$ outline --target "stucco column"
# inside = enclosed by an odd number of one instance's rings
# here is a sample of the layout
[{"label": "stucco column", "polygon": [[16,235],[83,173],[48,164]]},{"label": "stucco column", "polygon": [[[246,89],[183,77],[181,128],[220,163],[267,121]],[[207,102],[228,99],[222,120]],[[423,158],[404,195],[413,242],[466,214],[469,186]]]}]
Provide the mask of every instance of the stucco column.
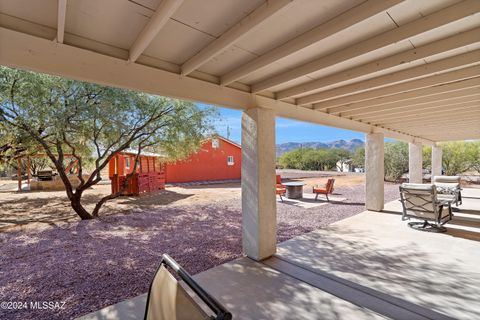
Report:
[{"label": "stucco column", "polygon": [[422,169],[423,164],[422,145],[421,143],[409,143],[409,183],[423,183],[423,174]]},{"label": "stucco column", "polygon": [[442,175],[442,162],[443,152],[440,146],[432,146],[432,147],[431,171],[432,181],[434,176],[438,176]]},{"label": "stucco column", "polygon": [[384,207],[384,135],[381,133],[372,133],[366,135],[365,158],[366,186],[366,210],[381,211]]},{"label": "stucco column", "polygon": [[276,205],[275,182],[275,114],[273,110],[254,108],[244,112],[242,118],[242,171],[241,176],[242,198],[242,209],[243,249],[246,255],[252,259],[259,260],[267,258],[276,252]]}]

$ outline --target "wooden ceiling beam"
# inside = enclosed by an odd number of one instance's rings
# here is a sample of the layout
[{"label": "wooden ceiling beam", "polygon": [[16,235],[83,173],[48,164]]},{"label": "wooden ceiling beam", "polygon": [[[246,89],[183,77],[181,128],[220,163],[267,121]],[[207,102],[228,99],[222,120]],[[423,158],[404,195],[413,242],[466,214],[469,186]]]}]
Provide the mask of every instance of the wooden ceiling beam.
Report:
[{"label": "wooden ceiling beam", "polygon": [[480,60],[480,49],[447,58],[403,70],[354,83],[313,94],[296,99],[297,105],[305,105],[315,103],[321,101],[365,91],[370,91],[376,88],[383,87],[391,87],[392,84],[414,79],[424,76],[446,71],[479,62]]},{"label": "wooden ceiling beam", "polygon": [[277,61],[308,47],[328,37],[381,12],[403,1],[404,0],[367,0],[361,4],[316,27],[298,36],[296,36],[288,41],[245,64],[227,73],[221,77],[221,85],[225,86],[245,77],[258,70],[266,67]]},{"label": "wooden ceiling beam", "polygon": [[140,33],[131,47],[129,51],[129,62],[135,62],[138,58],[150,44],[159,32],[166,24],[174,13],[180,7],[184,0],[162,0],[160,4],[150,19],[147,24]]},{"label": "wooden ceiling beam", "polygon": [[310,93],[327,86],[349,80],[394,67],[402,65],[444,52],[457,48],[466,46],[480,41],[480,27],[464,32],[411,49],[355,67],[330,75],[289,88],[275,93],[277,99],[284,99]]},{"label": "wooden ceiling beam", "polygon": [[453,109],[457,110],[474,105],[480,106],[480,95],[476,95],[478,96],[464,97],[450,101],[445,101],[441,103],[433,103],[425,105],[419,106],[414,106],[406,108],[401,109],[387,110],[386,111],[369,114],[350,117],[340,114],[340,116],[349,118],[350,119],[365,122],[369,122],[374,121],[378,119],[387,119],[391,118],[400,117],[404,115],[414,113],[418,115],[427,112],[449,110]]},{"label": "wooden ceiling beam", "polygon": [[67,0],[58,0],[58,4],[57,23],[57,30],[56,39],[55,39],[57,43],[63,43],[64,39],[65,28],[66,14],[67,4]]},{"label": "wooden ceiling beam", "polygon": [[181,74],[186,76],[220,53],[240,40],[268,19],[289,4],[294,0],[272,0],[266,2],[228,30],[215,40],[210,43],[204,48],[184,63],[181,67]]},{"label": "wooden ceiling beam", "polygon": [[472,121],[464,123],[470,127],[466,129],[461,128],[455,124],[451,125],[446,121],[441,121],[434,125],[430,126],[423,127],[417,130],[413,129],[408,129],[418,135],[420,135],[424,137],[428,137],[428,139],[432,139],[436,141],[443,141],[446,136],[457,135],[461,134],[466,136],[466,139],[474,139],[480,132],[480,120]]},{"label": "wooden ceiling beam", "polygon": [[252,92],[256,93],[299,78],[353,58],[412,37],[474,14],[480,11],[480,1],[476,0],[465,0],[458,3],[393,29],[359,42],[340,50],[295,67],[287,71],[258,82],[252,85]]},{"label": "wooden ceiling beam", "polygon": [[0,65],[46,73],[77,80],[164,96],[230,108],[244,110],[255,107],[260,107],[273,110],[277,116],[323,125],[368,133],[374,132],[382,132],[387,137],[407,141],[421,141],[426,144],[434,144],[434,141],[429,140],[403,133],[375,127],[356,121],[327,114],[263,96],[256,95],[230,87],[221,87],[211,82],[191,77],[181,77],[176,73],[137,63],[125,63],[123,59],[114,57],[69,45],[58,46],[50,40],[6,28],[0,26]]},{"label": "wooden ceiling beam", "polygon": [[433,102],[437,99],[441,100],[446,99],[442,95],[450,93],[454,96],[458,91],[469,88],[480,86],[480,77],[462,80],[451,83],[430,87],[384,97],[377,98],[369,100],[350,103],[335,107],[323,108],[318,105],[312,106],[316,109],[332,114],[338,114],[347,111],[365,109],[380,106],[387,106],[396,102],[415,103],[418,101],[422,102],[426,99],[431,98]]},{"label": "wooden ceiling beam", "polygon": [[420,108],[439,105],[438,106],[456,103],[464,101],[470,101],[476,97],[480,96],[480,87],[472,87],[450,92],[447,92],[439,94],[426,96],[419,96],[418,98],[402,101],[398,101],[366,108],[350,110],[338,113],[339,115],[347,117],[352,117],[354,118],[364,116],[370,116],[383,113],[390,114],[413,108]]},{"label": "wooden ceiling beam", "polygon": [[320,102],[314,104],[314,108],[330,108],[364,100],[371,100],[379,97],[388,96],[404,92],[417,90],[420,88],[424,88],[449,83],[458,80],[472,78],[480,75],[480,65],[475,65],[464,68],[435,75],[385,87],[375,89],[368,91],[337,98]]},{"label": "wooden ceiling beam", "polygon": [[427,115],[417,116],[414,114],[407,118],[397,119],[372,123],[371,124],[384,127],[388,127],[394,125],[396,128],[396,124],[405,124],[405,126],[402,125],[402,128],[422,126],[422,123],[427,123],[432,121],[448,119],[454,120],[463,119],[467,120],[472,119],[480,119],[480,107],[476,106],[474,109],[470,109],[465,111],[455,112],[446,112],[435,115],[435,113],[429,114]]},{"label": "wooden ceiling beam", "polygon": [[462,112],[474,110],[479,110],[480,106],[479,100],[475,101],[472,101],[468,103],[464,103],[455,105],[419,110],[410,111],[403,114],[392,115],[375,118],[365,119],[357,119],[357,121],[368,123],[377,123],[383,121],[401,121],[405,119],[419,119],[423,117],[428,117],[447,114],[455,114],[458,112]]}]

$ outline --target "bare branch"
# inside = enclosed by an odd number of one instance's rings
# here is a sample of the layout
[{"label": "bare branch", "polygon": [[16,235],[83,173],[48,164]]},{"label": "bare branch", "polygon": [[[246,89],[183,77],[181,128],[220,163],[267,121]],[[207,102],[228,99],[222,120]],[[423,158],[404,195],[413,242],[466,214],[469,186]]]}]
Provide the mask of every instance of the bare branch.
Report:
[{"label": "bare branch", "polygon": [[76,153],[76,149],[73,144],[69,141],[68,140],[64,132],[63,135],[63,140],[70,148],[72,152],[72,154],[76,159],[78,162],[78,171],[77,176],[80,181],[80,185],[76,188],[81,187],[85,184],[85,181],[83,177],[83,166],[82,157],[80,156]]}]

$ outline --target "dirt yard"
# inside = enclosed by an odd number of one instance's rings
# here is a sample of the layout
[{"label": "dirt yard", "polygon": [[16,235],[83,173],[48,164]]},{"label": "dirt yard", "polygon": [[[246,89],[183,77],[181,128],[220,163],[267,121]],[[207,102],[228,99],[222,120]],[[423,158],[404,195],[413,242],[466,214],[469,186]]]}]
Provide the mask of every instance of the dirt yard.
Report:
[{"label": "dirt yard", "polygon": [[[167,252],[191,273],[195,274],[236,258],[242,255],[241,230],[241,192],[239,183],[205,185],[186,185],[170,187],[165,191],[139,197],[123,197],[107,203],[98,220],[80,221],[70,208],[64,192],[0,192],[0,256],[0,301],[65,301],[65,308],[59,311],[37,310],[0,310],[0,319],[70,319],[146,292],[162,254]],[[345,200],[325,203],[312,208],[300,208],[288,203],[277,202],[277,241],[281,242],[359,213],[364,210],[364,195],[363,176],[336,176],[334,197]],[[85,193],[85,202],[89,208],[101,197],[109,192],[109,185],[99,185]],[[325,182],[327,177],[322,175],[317,177],[310,176],[301,180],[306,183],[305,192],[311,192],[311,185]],[[385,200],[390,201],[398,198],[398,185],[385,184]],[[288,176],[293,180],[299,176]]]},{"label": "dirt yard", "polygon": [[[78,221],[78,217],[71,208],[64,191],[44,192],[35,191],[13,192],[0,191],[0,231],[25,227],[38,229],[50,225],[58,225],[62,223]],[[183,206],[189,206],[202,205],[220,201],[227,201],[240,198],[240,183],[223,184],[188,185],[170,186],[165,190],[155,194],[145,195],[138,197],[123,197],[107,202],[101,212],[102,216],[140,212],[157,208]],[[325,183],[329,177],[335,177],[335,187],[364,185],[364,175],[358,174],[340,175],[336,173],[328,174],[323,173],[318,177],[301,178],[301,174],[280,172],[284,181],[302,181],[305,183],[304,192],[309,192],[314,185]],[[83,203],[90,211],[101,197],[110,194],[110,185],[104,184],[95,186],[84,194]],[[8,184],[10,189],[16,189],[16,182],[8,181],[2,181],[4,186]]]},{"label": "dirt yard", "polygon": [[[27,192],[0,192],[0,230],[4,230],[19,227],[40,228],[46,225],[58,225],[62,223],[78,221],[78,217],[72,209],[64,191],[46,192]],[[99,213],[103,216],[141,212],[158,208],[206,204],[222,199],[227,200],[240,196],[240,184],[222,184],[192,187],[170,187],[157,193],[149,194],[138,197],[121,197],[107,202]],[[102,196],[110,194],[110,185],[97,185],[85,192],[82,202],[90,211]]]}]

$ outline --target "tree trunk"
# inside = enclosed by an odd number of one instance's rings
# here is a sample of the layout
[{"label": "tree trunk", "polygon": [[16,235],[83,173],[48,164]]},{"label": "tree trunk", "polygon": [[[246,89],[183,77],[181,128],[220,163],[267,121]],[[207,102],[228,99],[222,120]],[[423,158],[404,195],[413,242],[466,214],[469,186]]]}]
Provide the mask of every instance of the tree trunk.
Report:
[{"label": "tree trunk", "polygon": [[82,220],[89,220],[94,218],[82,205],[80,199],[81,201],[81,194],[77,194],[77,193],[69,200],[71,201],[71,205],[74,210]]}]

